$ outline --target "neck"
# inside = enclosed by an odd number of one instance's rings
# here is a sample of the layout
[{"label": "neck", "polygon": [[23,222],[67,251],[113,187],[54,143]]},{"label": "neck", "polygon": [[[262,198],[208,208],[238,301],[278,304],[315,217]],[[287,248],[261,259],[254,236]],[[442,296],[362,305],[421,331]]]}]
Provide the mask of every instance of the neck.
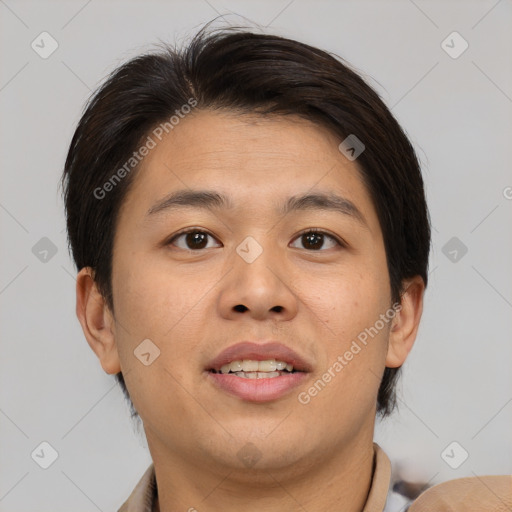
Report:
[{"label": "neck", "polygon": [[298,461],[289,467],[274,469],[254,469],[212,468],[209,464],[195,465],[172,454],[162,457],[156,454],[162,454],[153,443],[149,443],[154,463],[159,497],[156,512],[170,512],[178,510],[193,512],[229,512],[243,510],[247,512],[284,512],[302,510],[310,512],[324,512],[336,510],[347,512],[361,512],[365,505],[371,484],[373,472],[373,443],[371,437],[354,441],[328,458],[324,456],[311,460]]}]

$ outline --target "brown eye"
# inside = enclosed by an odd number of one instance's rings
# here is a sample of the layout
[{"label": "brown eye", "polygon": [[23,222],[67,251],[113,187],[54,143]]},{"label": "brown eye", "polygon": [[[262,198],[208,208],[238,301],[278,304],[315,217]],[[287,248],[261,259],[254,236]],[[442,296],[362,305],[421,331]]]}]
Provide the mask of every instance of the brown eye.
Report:
[{"label": "brown eye", "polygon": [[300,248],[304,248],[308,250],[318,251],[324,249],[328,249],[336,246],[341,244],[332,236],[328,234],[321,231],[308,231],[298,236],[295,240],[295,244],[299,241],[303,247],[292,244],[293,247]]},{"label": "brown eye", "polygon": [[[173,245],[182,249],[193,250],[199,250],[217,246],[221,246],[214,238],[213,236],[206,232],[198,230],[192,230],[176,235],[168,244]],[[210,238],[213,242],[213,246],[210,242]],[[215,245],[216,242],[219,245]]]}]

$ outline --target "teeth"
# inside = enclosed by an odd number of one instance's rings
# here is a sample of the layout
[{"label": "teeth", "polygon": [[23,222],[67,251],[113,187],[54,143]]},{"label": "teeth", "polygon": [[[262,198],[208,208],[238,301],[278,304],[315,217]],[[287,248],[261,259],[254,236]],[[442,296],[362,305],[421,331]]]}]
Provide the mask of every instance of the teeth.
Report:
[{"label": "teeth", "polygon": [[272,372],[276,370],[277,366],[275,359],[271,359],[273,360],[260,361],[258,365],[258,371],[263,372]]},{"label": "teeth", "polygon": [[228,363],[229,364],[222,365],[220,369],[220,370],[222,374],[226,374],[229,373],[230,369],[230,364]]},{"label": "teeth", "polygon": [[243,360],[242,363],[242,370],[245,372],[257,372],[259,367],[259,362],[254,360]]},{"label": "teeth", "polygon": [[242,361],[234,361],[230,363],[230,370],[233,372],[238,372],[243,371],[242,365]]},{"label": "teeth", "polygon": [[234,374],[238,377],[249,379],[253,379],[270,378],[278,377],[283,373],[278,371],[273,371],[275,372],[237,372]]},{"label": "teeth", "polygon": [[276,371],[272,372],[258,372],[258,378],[271,378],[278,377],[282,374],[280,373],[282,372]]},{"label": "teeth", "polygon": [[293,372],[293,365],[282,361],[276,361],[274,358],[269,360],[261,361],[251,360],[235,361],[223,365],[220,369],[220,373],[226,374],[230,372],[235,373],[240,373],[265,372],[267,375],[273,372],[285,370],[289,372]]}]

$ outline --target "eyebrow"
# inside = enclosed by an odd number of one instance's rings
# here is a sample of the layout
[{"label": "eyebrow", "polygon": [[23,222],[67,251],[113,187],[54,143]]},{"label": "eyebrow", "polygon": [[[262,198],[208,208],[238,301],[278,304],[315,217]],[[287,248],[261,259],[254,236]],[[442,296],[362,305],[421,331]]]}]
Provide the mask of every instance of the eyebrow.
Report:
[{"label": "eyebrow", "polygon": [[352,201],[333,193],[326,194],[322,193],[311,193],[300,196],[293,196],[289,198],[282,209],[282,214],[285,215],[293,211],[310,210],[316,210],[333,211],[353,218],[366,227],[368,227],[365,217]]},{"label": "eyebrow", "polygon": [[146,216],[151,216],[166,210],[174,210],[183,207],[193,207],[213,210],[216,208],[231,208],[231,204],[228,198],[224,195],[212,191],[192,190],[181,190],[172,193],[156,203],[147,212]]},{"label": "eyebrow", "polygon": [[[308,193],[303,195],[290,197],[278,212],[282,215],[286,215],[292,212],[308,210],[329,211],[333,211],[353,218],[366,227],[368,227],[365,217],[352,201],[333,193]],[[146,215],[148,217],[167,211],[179,209],[186,207],[193,207],[211,210],[223,208],[229,209],[233,207],[232,203],[228,197],[222,194],[216,192],[205,190],[180,190],[170,194],[150,207]]]}]

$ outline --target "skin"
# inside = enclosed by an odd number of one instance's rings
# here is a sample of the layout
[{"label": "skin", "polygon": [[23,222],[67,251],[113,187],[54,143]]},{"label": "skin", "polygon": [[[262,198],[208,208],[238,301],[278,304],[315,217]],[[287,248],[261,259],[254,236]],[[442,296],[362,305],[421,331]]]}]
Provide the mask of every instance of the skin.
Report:
[{"label": "skin", "polygon": [[[382,234],[372,201],[360,178],[357,161],[351,162],[338,151],[339,139],[325,129],[295,117],[261,117],[222,112],[199,111],[186,117],[146,156],[121,209],[114,242],[113,279],[114,313],[110,311],[96,288],[91,268],[81,269],[77,282],[77,314],[87,339],[108,374],[122,371],[134,404],[143,421],[159,489],[158,509],[165,512],[195,508],[199,511],[296,511],[303,507],[310,512],[329,511],[336,502],[346,512],[363,509],[372,480],[373,440],[378,387],[385,367],[401,367],[413,345],[422,313],[424,286],[420,276],[406,281],[401,310],[308,404],[301,404],[296,395],[306,390],[349,349],[352,341],[391,307],[390,286]],[[215,388],[204,371],[206,364],[222,350],[242,340],[277,340],[291,347],[313,366],[305,385],[272,402],[256,404],[239,399]],[[350,200],[364,216],[364,222],[336,211],[306,210],[280,215],[276,210],[291,196],[312,192],[334,192]],[[171,192],[185,189],[217,191],[230,197],[230,208],[183,207],[148,216],[148,209]],[[185,236],[168,243],[173,235],[190,226],[212,234],[205,249],[186,250]],[[250,235],[262,246],[263,253],[250,265],[236,253],[237,246]],[[320,250],[316,250],[299,236],[310,227],[325,231],[345,242],[345,248],[326,236]],[[135,348],[148,337],[159,348],[161,355],[146,367],[134,355]],[[261,457],[252,468],[236,455],[248,443],[255,445]]]}]

